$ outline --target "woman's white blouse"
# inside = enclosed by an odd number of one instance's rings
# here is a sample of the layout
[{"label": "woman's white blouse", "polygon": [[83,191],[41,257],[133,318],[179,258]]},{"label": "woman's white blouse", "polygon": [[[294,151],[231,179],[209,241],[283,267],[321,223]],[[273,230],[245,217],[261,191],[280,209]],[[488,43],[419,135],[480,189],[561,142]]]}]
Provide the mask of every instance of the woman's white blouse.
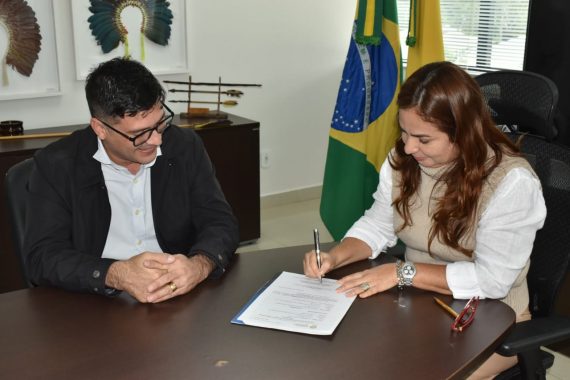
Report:
[{"label": "woman's white blouse", "polygon": [[[546,209],[539,180],[524,168],[514,168],[507,173],[491,197],[487,208],[481,216],[476,233],[475,258],[473,262],[467,261],[448,263],[446,267],[446,279],[454,298],[463,299],[478,295],[483,298],[499,299],[505,297],[519,274],[524,267],[531,253],[536,231],[542,227],[546,216]],[[394,209],[391,205],[392,183],[392,169],[387,159],[381,167],[378,189],[374,194],[374,203],[344,236],[357,238],[365,242],[372,250],[371,260],[387,249],[397,243],[393,222]]]}]

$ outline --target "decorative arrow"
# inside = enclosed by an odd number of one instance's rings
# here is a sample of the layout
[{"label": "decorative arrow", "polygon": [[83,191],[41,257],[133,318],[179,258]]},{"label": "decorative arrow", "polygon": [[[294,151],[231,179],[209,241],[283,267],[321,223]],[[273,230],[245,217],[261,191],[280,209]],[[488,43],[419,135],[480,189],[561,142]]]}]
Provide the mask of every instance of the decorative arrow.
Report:
[{"label": "decorative arrow", "polygon": [[186,93],[190,92],[191,93],[195,93],[220,94],[224,94],[231,97],[241,97],[242,94],[243,96],[243,92],[238,90],[234,90],[220,91],[221,92],[215,91],[210,91],[192,90],[188,90],[170,89],[169,92],[175,93],[177,92]]},{"label": "decorative arrow", "polygon": [[259,84],[250,84],[228,83],[206,82],[195,82],[175,81],[165,80],[162,82],[166,83],[175,84],[180,84],[200,86],[216,86],[237,87],[260,87],[263,85]]},{"label": "decorative arrow", "polygon": [[213,101],[198,101],[190,100],[192,101],[184,100],[171,100],[168,102],[177,103],[191,103],[210,104],[214,104],[228,106],[234,106],[238,104],[237,101],[231,100],[217,102]]}]

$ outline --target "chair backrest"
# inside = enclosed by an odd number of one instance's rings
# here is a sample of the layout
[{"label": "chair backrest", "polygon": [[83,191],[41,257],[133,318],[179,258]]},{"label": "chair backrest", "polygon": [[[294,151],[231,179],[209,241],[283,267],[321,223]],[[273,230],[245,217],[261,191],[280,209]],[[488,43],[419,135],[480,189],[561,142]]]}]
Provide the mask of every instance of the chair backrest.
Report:
[{"label": "chair backrest", "polygon": [[[565,276],[568,271],[570,260],[570,224],[568,220],[570,213],[570,148],[546,141],[542,138],[526,134],[520,141],[520,147],[540,179],[547,210],[547,214],[544,226],[537,233],[531,256],[531,265],[527,278],[530,296],[530,310],[534,318],[547,316],[552,313],[556,298]],[[522,136],[517,134],[508,134],[512,140],[517,140]]]},{"label": "chair backrest", "polygon": [[27,275],[23,254],[23,248],[26,217],[26,212],[28,196],[28,180],[35,163],[31,157],[14,165],[6,172],[5,185],[13,235],[13,248],[19,259],[26,284],[30,287],[32,286]]},{"label": "chair backrest", "polygon": [[556,84],[548,78],[539,74],[525,71],[507,70],[479,74],[475,79],[480,86],[493,118],[497,125],[505,125],[511,129],[544,137],[548,141],[554,141],[559,133],[554,121],[557,110],[559,93]]}]

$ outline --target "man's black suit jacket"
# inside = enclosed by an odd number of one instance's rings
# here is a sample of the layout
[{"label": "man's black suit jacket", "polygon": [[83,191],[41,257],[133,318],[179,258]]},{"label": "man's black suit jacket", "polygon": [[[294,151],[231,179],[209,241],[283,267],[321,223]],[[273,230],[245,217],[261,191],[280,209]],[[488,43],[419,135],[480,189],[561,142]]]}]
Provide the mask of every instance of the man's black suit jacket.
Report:
[{"label": "man's black suit jacket", "polygon": [[[87,127],[37,152],[34,157],[35,167],[29,180],[29,202],[24,249],[27,273],[32,283],[39,285],[51,285],[71,290],[105,294],[105,279],[109,267],[115,260],[101,258],[110,225],[111,209],[100,162],[92,158],[98,147],[97,138],[91,128]],[[191,130],[172,126],[163,134],[162,152],[151,169],[151,195],[154,224],[158,242],[164,252],[173,254],[182,253],[191,256],[199,253],[207,255],[217,266],[211,277],[217,277],[225,271],[236,248],[239,238],[237,223],[216,179],[214,170],[200,138]]]}]

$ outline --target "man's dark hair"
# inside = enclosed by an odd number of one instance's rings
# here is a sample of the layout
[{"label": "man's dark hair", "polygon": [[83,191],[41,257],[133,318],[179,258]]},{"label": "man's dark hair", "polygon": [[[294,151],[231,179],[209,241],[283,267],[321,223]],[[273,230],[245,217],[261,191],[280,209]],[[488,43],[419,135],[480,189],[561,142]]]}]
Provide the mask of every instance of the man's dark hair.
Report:
[{"label": "man's dark hair", "polygon": [[124,58],[115,58],[98,65],[87,77],[85,88],[86,96],[91,116],[99,118],[133,116],[140,112],[149,110],[157,103],[165,99],[165,92],[159,82],[145,66],[136,61]]}]

